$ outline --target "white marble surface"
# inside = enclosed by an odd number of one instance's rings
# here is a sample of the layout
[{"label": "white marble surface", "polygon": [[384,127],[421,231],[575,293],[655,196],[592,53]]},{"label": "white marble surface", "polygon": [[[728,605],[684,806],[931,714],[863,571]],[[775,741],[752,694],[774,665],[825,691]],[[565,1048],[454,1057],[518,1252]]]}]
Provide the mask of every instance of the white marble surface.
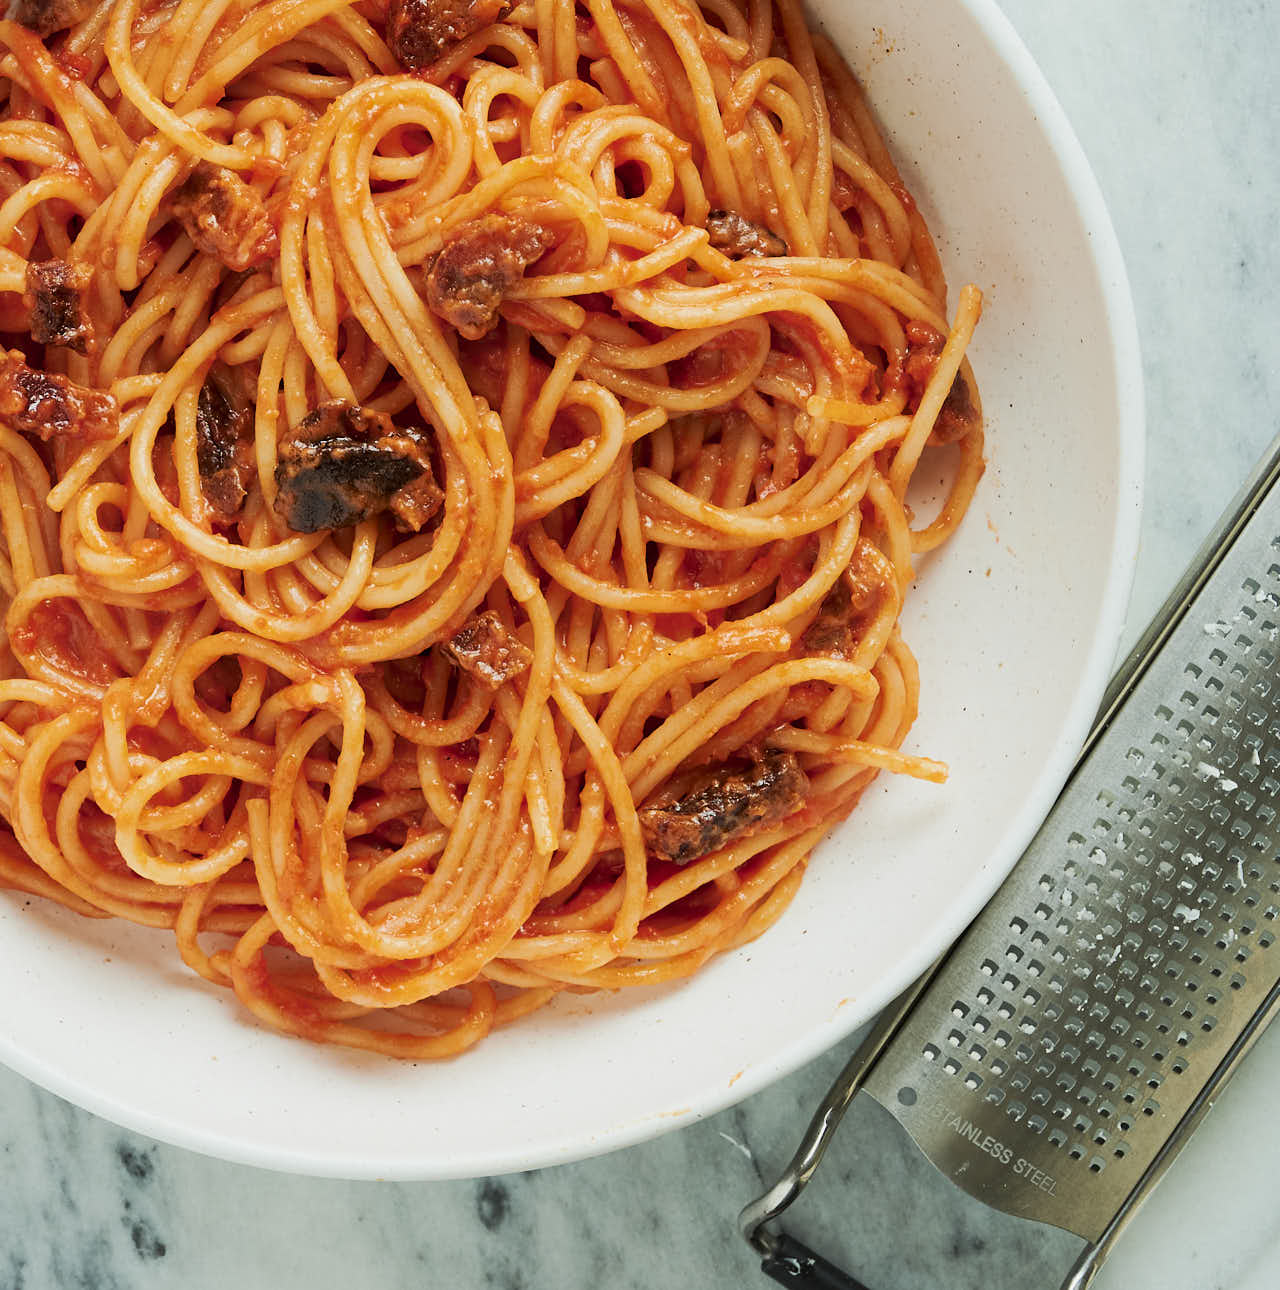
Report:
[{"label": "white marble surface", "polygon": [[[788,1154],[807,1116],[845,1059],[847,1045],[730,1112],[642,1147],[581,1165],[505,1179],[453,1184],[350,1184],[287,1178],[211,1161],[122,1132],[0,1070],[0,1138],[4,1183],[0,1217],[0,1290],[149,1290],[153,1287],[333,1290],[376,1286],[583,1290],[692,1286],[713,1290],[765,1285],[734,1229],[734,1214]],[[1129,261],[1144,344],[1150,426],[1149,501],[1129,635],[1146,621],[1277,429],[1280,242],[1273,230],[1280,200],[1279,5],[1263,3],[1210,6],[1199,0],[1006,0],[1003,5],[1058,91],[1098,172]],[[1128,1236],[1099,1283],[1106,1290],[1269,1290],[1280,1284],[1280,1122],[1269,1094],[1280,1080],[1279,1031],[1268,1036]],[[1052,1285],[1048,1244],[963,1211],[924,1210],[910,1161],[893,1138],[854,1124],[843,1134],[795,1222],[799,1233],[857,1263],[878,1290],[1035,1290]]]}]

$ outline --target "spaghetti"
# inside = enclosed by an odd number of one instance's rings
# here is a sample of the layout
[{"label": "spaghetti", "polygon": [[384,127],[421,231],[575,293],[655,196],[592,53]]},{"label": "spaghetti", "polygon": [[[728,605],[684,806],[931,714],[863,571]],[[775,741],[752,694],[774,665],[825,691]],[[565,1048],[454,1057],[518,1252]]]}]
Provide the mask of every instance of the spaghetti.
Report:
[{"label": "spaghetti", "polygon": [[[940,261],[849,71],[791,0],[119,0],[16,0],[0,38],[0,585],[7,606],[0,686],[0,879],[77,911],[172,930],[184,961],[279,1031],[408,1058],[451,1056],[563,992],[671,982],[768,928],[794,895],[811,851],[882,769],[941,779],[941,766],[898,751],[917,711],[918,673],[897,625],[915,556],[939,546],[959,524],[984,467],[980,405],[965,354],[981,299],[966,287],[950,324]],[[935,519],[914,528],[906,491],[921,458],[949,453],[950,489]]]}]

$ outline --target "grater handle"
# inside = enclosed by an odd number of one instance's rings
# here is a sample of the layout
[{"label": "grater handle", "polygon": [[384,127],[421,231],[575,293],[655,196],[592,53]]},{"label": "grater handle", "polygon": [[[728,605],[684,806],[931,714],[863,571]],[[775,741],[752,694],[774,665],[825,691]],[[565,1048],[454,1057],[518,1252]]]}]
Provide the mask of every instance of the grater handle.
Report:
[{"label": "grater handle", "polygon": [[869,1290],[866,1286],[816,1254],[803,1244],[784,1234],[779,1234],[772,1239],[770,1253],[762,1260],[761,1269],[782,1286],[799,1287],[803,1290]]}]

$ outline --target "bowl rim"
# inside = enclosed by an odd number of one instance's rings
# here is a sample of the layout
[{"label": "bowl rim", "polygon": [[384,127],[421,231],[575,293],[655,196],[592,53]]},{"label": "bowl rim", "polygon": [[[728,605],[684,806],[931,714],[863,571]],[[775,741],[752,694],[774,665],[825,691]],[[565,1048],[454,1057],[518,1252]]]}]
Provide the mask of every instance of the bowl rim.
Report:
[{"label": "bowl rim", "polygon": [[115,1124],[196,1153],[242,1165],[313,1177],[415,1181],[476,1178],[570,1163],[632,1146],[726,1109],[774,1083],[829,1050],[895,999],[959,937],[1012,869],[1061,791],[1086,737],[1114,666],[1133,582],[1140,527],[1145,457],[1145,401],[1136,311],[1120,245],[1098,181],[1065,112],[1030,51],[995,0],[955,0],[985,36],[1029,102],[1079,212],[1099,275],[1110,348],[1122,379],[1118,383],[1116,512],[1110,564],[1098,613],[1098,623],[1067,720],[1061,726],[1033,791],[1004,830],[991,864],[970,883],[952,915],[934,926],[897,967],[859,997],[857,1008],[838,1009],[830,1019],[751,1065],[729,1086],[717,1082],[697,1093],[680,1111],[645,1116],[610,1127],[583,1132],[550,1150],[514,1147],[413,1165],[322,1151],[261,1146],[117,1100],[0,1037],[2,1064],[47,1090]]}]

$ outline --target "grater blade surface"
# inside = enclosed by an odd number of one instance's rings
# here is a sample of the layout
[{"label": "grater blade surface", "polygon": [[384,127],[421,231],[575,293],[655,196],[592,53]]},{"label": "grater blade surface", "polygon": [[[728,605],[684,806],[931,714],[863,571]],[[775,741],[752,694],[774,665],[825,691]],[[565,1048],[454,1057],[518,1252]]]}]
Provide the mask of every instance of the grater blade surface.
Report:
[{"label": "grater blade surface", "polygon": [[937,1168],[976,1198],[1006,1213],[1050,1224],[1099,1242],[1224,1066],[1238,1059],[1240,1038],[1280,995],[1280,636],[1280,489],[1271,488],[1090,750],[1019,865],[906,1014],[862,1086],[899,1121]]}]

